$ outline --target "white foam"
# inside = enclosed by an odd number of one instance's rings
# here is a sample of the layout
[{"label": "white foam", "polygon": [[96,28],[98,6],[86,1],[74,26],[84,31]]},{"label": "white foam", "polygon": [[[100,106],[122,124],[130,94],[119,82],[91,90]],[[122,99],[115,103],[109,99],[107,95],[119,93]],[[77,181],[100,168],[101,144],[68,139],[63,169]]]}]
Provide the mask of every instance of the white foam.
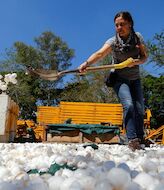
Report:
[{"label": "white foam", "polygon": [[[60,144],[55,143],[51,144],[45,143],[41,143],[9,144],[1,143],[0,146],[0,190],[14,190],[18,189],[25,190],[80,190],[111,190],[115,189],[124,190],[164,190],[164,162],[163,158],[164,154],[164,146],[152,146],[151,148],[147,148],[145,151],[141,150],[134,152],[130,151],[127,146],[119,145],[115,145],[99,144],[97,151],[90,147],[83,148],[83,144]],[[38,173],[34,174],[30,174],[26,173],[31,169],[38,169],[38,171],[48,171],[49,167],[55,163],[62,165],[66,164],[69,166],[74,166],[78,169],[74,171],[64,168],[62,168],[56,172],[54,176],[49,174],[39,175]]]}]

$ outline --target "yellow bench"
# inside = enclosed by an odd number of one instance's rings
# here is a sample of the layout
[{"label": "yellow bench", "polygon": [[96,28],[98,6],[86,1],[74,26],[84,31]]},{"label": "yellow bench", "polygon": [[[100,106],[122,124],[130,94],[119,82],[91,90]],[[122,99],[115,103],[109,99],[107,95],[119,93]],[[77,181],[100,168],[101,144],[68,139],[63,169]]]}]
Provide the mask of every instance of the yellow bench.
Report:
[{"label": "yellow bench", "polygon": [[122,119],[123,117],[122,108],[121,104],[115,104],[99,103],[79,102],[61,102],[59,106],[57,107],[40,106],[38,107],[37,116],[37,122],[40,123],[51,124],[60,123],[64,123],[66,120],[71,119],[73,124],[95,124],[106,123],[110,123],[113,125],[122,126]]},{"label": "yellow bench", "polygon": [[[61,102],[59,106],[57,107],[40,106],[38,107],[37,116],[37,121],[40,125],[55,124],[62,124],[69,120],[70,120],[72,124],[101,124],[112,125],[120,127],[122,127],[122,119],[123,115],[122,108],[121,104],[112,104],[100,103],[78,102]],[[47,134],[47,141],[54,142],[81,142],[112,143],[117,143],[119,142],[119,138],[113,134],[103,134],[99,135],[95,134],[90,135],[84,134],[80,132],[77,130],[69,132],[66,132],[62,135],[56,135],[52,136],[52,134]]]}]

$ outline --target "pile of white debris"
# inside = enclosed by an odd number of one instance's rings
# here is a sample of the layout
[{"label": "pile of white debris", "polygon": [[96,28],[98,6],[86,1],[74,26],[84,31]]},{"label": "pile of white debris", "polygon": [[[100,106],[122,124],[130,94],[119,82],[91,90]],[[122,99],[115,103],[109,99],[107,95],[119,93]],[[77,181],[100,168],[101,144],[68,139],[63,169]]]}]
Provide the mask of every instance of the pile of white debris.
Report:
[{"label": "pile of white debris", "polygon": [[[31,143],[19,144],[15,143],[3,144],[0,144],[0,190],[164,190],[164,146],[154,145],[151,147],[144,150],[139,150],[132,152],[126,145],[114,145],[100,144],[95,148],[88,144],[75,144],[43,143]],[[58,167],[53,174],[49,172],[50,168],[54,163],[62,168]]]}]

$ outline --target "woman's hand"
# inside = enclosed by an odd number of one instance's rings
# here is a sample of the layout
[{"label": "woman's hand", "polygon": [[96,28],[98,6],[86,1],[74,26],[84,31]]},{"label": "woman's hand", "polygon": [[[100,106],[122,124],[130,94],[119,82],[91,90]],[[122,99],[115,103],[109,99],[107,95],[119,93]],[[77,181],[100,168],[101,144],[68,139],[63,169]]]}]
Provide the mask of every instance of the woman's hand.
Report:
[{"label": "woman's hand", "polygon": [[127,66],[130,68],[140,64],[140,59],[133,59],[133,62]]},{"label": "woman's hand", "polygon": [[140,52],[140,59],[134,59],[133,62],[129,65],[127,66],[129,67],[133,67],[133,66],[142,64],[146,62],[147,58],[147,52],[146,48],[144,44],[140,44],[139,46]]},{"label": "woman's hand", "polygon": [[81,64],[78,68],[80,73],[85,72],[87,67],[88,67],[88,62],[86,60],[85,62]]}]

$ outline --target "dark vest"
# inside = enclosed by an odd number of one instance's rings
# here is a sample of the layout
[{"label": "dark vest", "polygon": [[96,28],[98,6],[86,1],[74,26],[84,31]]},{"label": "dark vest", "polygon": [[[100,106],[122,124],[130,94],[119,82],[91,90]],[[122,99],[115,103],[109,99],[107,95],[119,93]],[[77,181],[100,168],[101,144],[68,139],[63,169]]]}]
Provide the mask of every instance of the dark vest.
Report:
[{"label": "dark vest", "polygon": [[[112,45],[112,51],[113,63],[116,64],[120,63],[120,62],[124,61],[130,57],[136,59],[140,57],[140,49],[137,47],[136,46],[140,44],[140,42],[138,37],[135,33],[128,43],[120,44],[116,36],[115,38],[115,42]],[[122,70],[117,70],[115,71],[120,77],[131,80],[134,80],[139,78],[139,66],[133,66],[135,67],[120,69]]]}]

